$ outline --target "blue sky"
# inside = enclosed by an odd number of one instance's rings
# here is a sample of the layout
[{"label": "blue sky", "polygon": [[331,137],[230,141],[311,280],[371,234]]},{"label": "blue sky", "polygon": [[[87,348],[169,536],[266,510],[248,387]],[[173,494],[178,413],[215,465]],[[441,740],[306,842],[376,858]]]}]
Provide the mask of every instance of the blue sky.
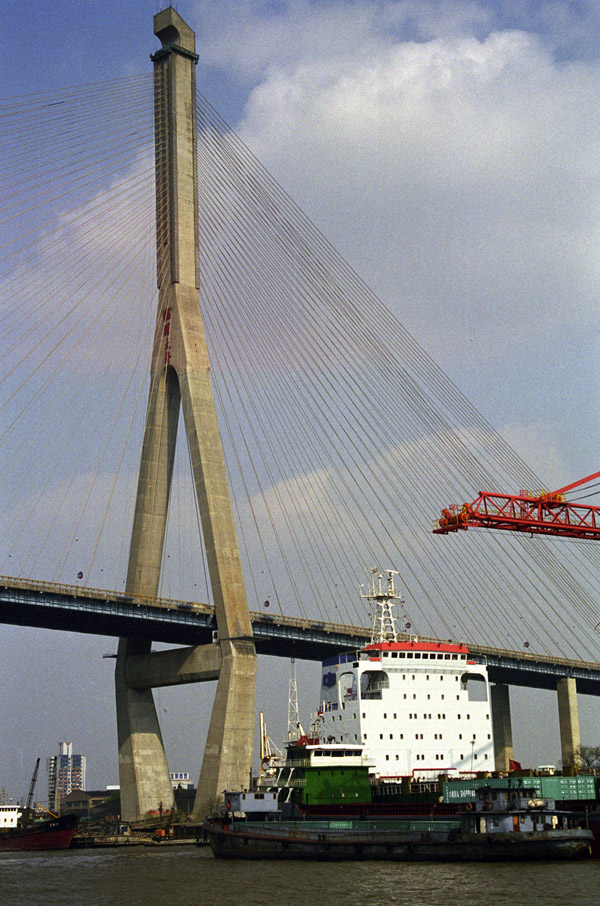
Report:
[{"label": "blue sky", "polygon": [[[176,7],[197,34],[198,86],[320,228],[469,397],[551,488],[597,470],[600,189],[598,98],[600,94],[600,10],[595,2],[386,2],[256,3],[240,2],[179,2]],[[21,4],[8,0],[3,9],[2,96],[9,97],[152,71],[149,56],[158,47],[151,28],[157,0]],[[96,734],[62,694],[38,690],[38,710],[49,713],[53,696],[58,720],[44,723],[44,747],[54,749],[56,732],[104,752],[94,785],[115,781],[110,661],[98,661],[99,641],[79,640],[80,655],[91,663],[90,694],[98,715]],[[60,680],[52,660],[57,649],[69,658],[69,645],[46,634],[10,630],[17,663],[24,650],[35,651],[49,691]],[[16,771],[2,783],[23,789],[37,732],[31,728]],[[12,738],[21,732],[22,700],[5,704]],[[195,741],[187,739],[173,755],[173,769],[187,769]],[[168,723],[174,707],[165,691],[163,712]],[[307,686],[306,710],[316,705],[314,687]],[[556,760],[556,754],[539,752],[540,761]],[[588,732],[599,738],[597,719]],[[0,763],[6,763],[11,751],[1,751]]]}]

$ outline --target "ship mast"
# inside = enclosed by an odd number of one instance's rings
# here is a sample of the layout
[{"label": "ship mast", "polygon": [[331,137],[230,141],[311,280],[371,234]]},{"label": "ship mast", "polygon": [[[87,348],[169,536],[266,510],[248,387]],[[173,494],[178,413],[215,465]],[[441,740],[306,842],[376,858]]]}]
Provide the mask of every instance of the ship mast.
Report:
[{"label": "ship mast", "polygon": [[287,741],[290,742],[298,739],[303,733],[300,721],[299,714],[298,699],[295,658],[293,656],[290,661],[289,689],[288,704],[288,716]]},{"label": "ship mast", "polygon": [[398,634],[396,630],[393,609],[397,602],[403,604],[404,600],[401,595],[397,594],[394,583],[394,577],[400,573],[391,569],[381,573],[376,567],[371,569],[371,588],[368,594],[361,593],[361,597],[374,604],[371,644],[378,644],[398,641]]}]

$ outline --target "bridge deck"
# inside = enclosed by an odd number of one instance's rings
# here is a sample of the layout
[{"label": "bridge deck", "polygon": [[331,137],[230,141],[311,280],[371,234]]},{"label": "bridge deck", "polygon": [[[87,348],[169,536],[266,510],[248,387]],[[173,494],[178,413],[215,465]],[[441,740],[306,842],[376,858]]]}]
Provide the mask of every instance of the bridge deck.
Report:
[{"label": "bridge deck", "polygon": [[[211,604],[127,595],[123,593],[52,583],[35,582],[9,577],[0,577],[0,623],[116,637],[135,636],[176,645],[206,644],[212,640],[217,625]],[[362,647],[371,637],[367,628],[251,611],[251,621],[257,652],[266,655],[319,661],[339,651]],[[555,689],[557,680],[566,676],[576,677],[578,692],[600,696],[600,664],[467,643],[474,660],[487,664],[491,682],[540,688]],[[423,639],[437,643],[440,639]]]}]

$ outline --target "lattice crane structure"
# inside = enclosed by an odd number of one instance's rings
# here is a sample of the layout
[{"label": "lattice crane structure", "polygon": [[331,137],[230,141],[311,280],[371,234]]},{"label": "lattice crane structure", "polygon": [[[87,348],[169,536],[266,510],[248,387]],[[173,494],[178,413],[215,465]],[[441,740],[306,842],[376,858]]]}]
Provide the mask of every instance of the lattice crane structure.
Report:
[{"label": "lattice crane structure", "polygon": [[433,533],[446,534],[471,528],[486,528],[583,539],[600,540],[600,506],[566,502],[565,494],[600,477],[599,471],[552,492],[545,491],[534,493],[522,489],[516,496],[491,492],[481,492],[474,502],[454,505],[442,510],[442,516],[436,523]]}]

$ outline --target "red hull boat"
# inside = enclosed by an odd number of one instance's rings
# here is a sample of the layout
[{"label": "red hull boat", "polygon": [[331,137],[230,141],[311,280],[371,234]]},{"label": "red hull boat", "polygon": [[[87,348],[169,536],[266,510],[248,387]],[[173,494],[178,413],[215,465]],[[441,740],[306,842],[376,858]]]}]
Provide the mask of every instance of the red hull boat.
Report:
[{"label": "red hull boat", "polygon": [[0,852],[10,851],[61,850],[69,848],[78,820],[77,816],[72,814],[64,814],[39,823],[34,823],[26,827],[14,827],[6,829],[0,829]]}]

